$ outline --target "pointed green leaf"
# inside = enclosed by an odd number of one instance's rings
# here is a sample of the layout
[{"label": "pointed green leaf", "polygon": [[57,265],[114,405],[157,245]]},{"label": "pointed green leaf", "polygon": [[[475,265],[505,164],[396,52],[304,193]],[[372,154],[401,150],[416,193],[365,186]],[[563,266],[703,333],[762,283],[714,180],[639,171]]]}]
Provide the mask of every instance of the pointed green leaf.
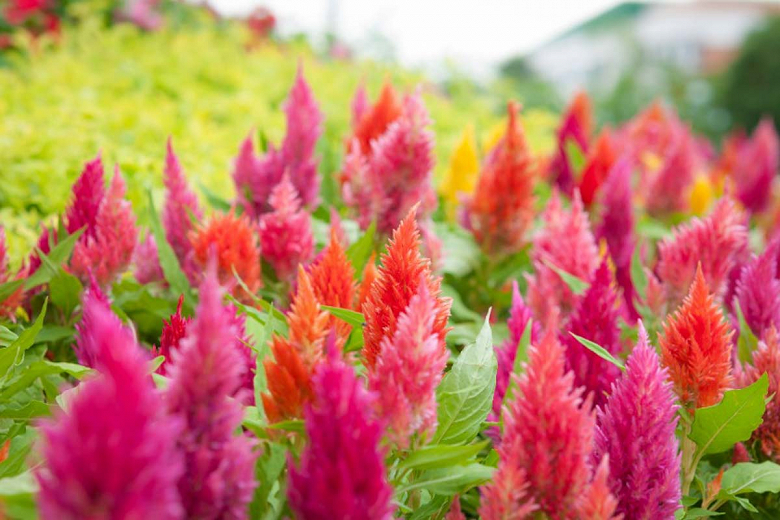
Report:
[{"label": "pointed green leaf", "polygon": [[425,446],[414,451],[402,461],[398,468],[403,469],[412,468],[419,470],[424,470],[447,467],[455,465],[461,465],[476,455],[489,445],[489,441],[484,441],[479,443],[462,446],[452,445],[431,445]]},{"label": "pointed green leaf", "polygon": [[550,269],[557,273],[564,282],[575,295],[581,295],[588,289],[589,283],[563,270],[556,266],[549,260],[545,259],[544,262]]},{"label": "pointed green leaf", "polygon": [[423,489],[433,494],[452,495],[465,492],[469,489],[482,484],[491,479],[496,469],[477,463],[472,463],[465,465],[452,466],[445,468],[429,470],[422,473],[419,478],[407,485],[398,487],[396,491],[398,495],[417,489]]},{"label": "pointed green leaf", "polygon": [[596,343],[570,332],[570,335],[586,348],[590,350],[603,359],[613,364],[623,371],[625,370],[625,365],[608,351]]},{"label": "pointed green leaf", "polygon": [[[523,364],[527,359],[527,355],[530,344],[533,325],[533,321],[529,319],[526,325],[516,350],[512,373],[519,375],[523,369]],[[505,403],[511,402],[517,385],[515,379],[510,374],[510,378],[504,398]],[[503,425],[503,417],[501,422]]]},{"label": "pointed green leaf", "polygon": [[16,292],[19,287],[21,287],[25,280],[21,279],[19,280],[14,280],[6,282],[0,285],[0,303],[4,302],[7,299]]},{"label": "pointed green leaf", "polygon": [[64,316],[70,317],[73,311],[79,304],[81,299],[82,285],[78,279],[60,267],[49,283],[49,288],[51,300],[54,305],[63,311]]},{"label": "pointed green leaf", "polygon": [[77,241],[87,227],[83,227],[62,240],[52,248],[48,255],[39,253],[42,262],[41,266],[36,272],[26,279],[24,286],[25,290],[29,290],[43,284],[48,283],[57,272],[57,268],[68,260]]},{"label": "pointed green leaf", "polygon": [[584,152],[577,141],[569,137],[565,142],[565,151],[573,172],[577,175],[581,172],[586,162],[586,157]]},{"label": "pointed green leaf", "polygon": [[193,302],[189,282],[186,276],[182,270],[178,260],[171,246],[166,238],[165,233],[158,214],[155,207],[151,191],[148,191],[148,213],[151,230],[157,247],[159,260],[165,278],[174,294],[185,294],[185,301]]},{"label": "pointed green leaf", "polygon": [[18,335],[13,332],[5,326],[0,325],[0,347],[4,347],[10,344],[18,338]]},{"label": "pointed green leaf", "polygon": [[752,357],[752,352],[755,351],[758,345],[758,339],[752,331],[747,323],[743,313],[739,304],[739,302],[735,297],[735,309],[737,314],[739,326],[738,349],[738,357],[741,362],[746,363],[750,361]]},{"label": "pointed green leaf", "polygon": [[321,305],[320,308],[330,313],[330,314],[355,327],[362,327],[365,322],[363,314],[352,310],[324,305]]},{"label": "pointed green leaf", "polygon": [[373,220],[360,238],[350,245],[346,252],[346,256],[354,268],[356,276],[361,276],[365,266],[369,259],[374,248],[374,244],[376,228],[376,224]]},{"label": "pointed green leaf", "polygon": [[780,465],[769,461],[761,463],[738,463],[724,472],[721,484],[721,490],[718,496],[724,498],[749,493],[780,493]]},{"label": "pointed green leaf", "polygon": [[641,301],[644,301],[646,297],[646,292],[648,284],[648,279],[641,260],[641,249],[638,244],[634,247],[634,251],[631,259],[630,272],[631,279],[634,286]]},{"label": "pointed green leaf", "polygon": [[32,326],[22,332],[15,341],[8,346],[0,350],[0,381],[4,382],[13,366],[20,364],[24,357],[24,351],[32,346],[38,334],[42,328],[47,309],[48,299],[46,299],[36,320]]}]

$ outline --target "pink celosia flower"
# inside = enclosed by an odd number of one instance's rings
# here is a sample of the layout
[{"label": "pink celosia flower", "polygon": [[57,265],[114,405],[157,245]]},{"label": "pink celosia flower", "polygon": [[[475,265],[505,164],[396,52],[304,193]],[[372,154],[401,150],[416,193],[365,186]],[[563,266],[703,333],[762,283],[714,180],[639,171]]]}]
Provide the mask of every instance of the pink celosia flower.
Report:
[{"label": "pink celosia flower", "polygon": [[693,281],[699,262],[710,290],[716,297],[720,297],[725,289],[725,284],[730,271],[742,256],[748,252],[747,237],[747,229],[744,215],[731,200],[724,198],[716,206],[710,215],[703,219],[694,217],[690,221],[675,228],[673,236],[663,240],[658,244],[659,256],[656,272],[660,280],[664,285],[669,309],[674,308],[682,301]]},{"label": "pink celosia flower", "polygon": [[112,327],[117,331],[121,330],[133,338],[133,332],[125,327],[121,321],[110,309],[110,301],[93,279],[88,288],[84,291],[82,301],[82,319],[76,326],[77,333],[76,338],[75,353],[80,364],[93,368],[98,367],[101,353],[111,349],[111,343],[113,339],[110,335],[102,335],[103,329],[98,328],[104,325],[103,321],[109,321]]},{"label": "pink celosia flower", "polygon": [[609,457],[605,456],[597,466],[593,479],[577,505],[577,520],[607,520],[614,519],[619,520],[623,518],[623,515],[615,514],[618,504],[617,500],[610,490],[608,481],[609,477]]},{"label": "pink celosia flower", "polygon": [[379,416],[387,419],[389,439],[400,447],[408,447],[413,434],[424,436],[434,432],[436,425],[436,401],[435,390],[441,380],[448,357],[448,352],[444,340],[436,329],[438,299],[429,292],[426,279],[422,278],[416,291],[403,313],[399,316],[394,334],[383,339],[375,366],[369,375],[369,388],[378,394],[377,406]]},{"label": "pink celosia flower", "polygon": [[193,220],[200,221],[203,217],[203,213],[194,194],[189,188],[180,163],[174,151],[170,137],[167,144],[164,174],[164,182],[166,190],[166,199],[162,214],[162,221],[165,231],[166,237],[185,272],[190,274],[194,268],[192,256],[193,249],[188,235],[195,227]]},{"label": "pink celosia flower", "polygon": [[[573,518],[579,501],[590,480],[588,461],[592,448],[594,419],[589,402],[582,403],[581,390],[573,388],[573,374],[565,371],[564,352],[556,337],[556,331],[549,329],[538,344],[529,349],[529,358],[524,375],[513,375],[517,380],[517,389],[512,401],[504,406],[504,431],[501,444],[497,448],[499,460],[497,473],[492,483],[486,486],[486,494],[495,498],[490,499],[504,502],[500,509],[509,515],[536,504],[541,512],[551,518]],[[521,498],[508,504],[501,497],[512,497],[519,493]],[[527,493],[520,493],[521,486],[524,479],[528,482]],[[496,518],[514,518],[513,516],[492,516]],[[488,511],[490,506],[483,502],[483,507]]]},{"label": "pink celosia flower", "polygon": [[773,180],[777,173],[780,160],[780,143],[772,120],[767,118],[761,121],[750,140],[745,140],[738,149],[736,160],[732,174],[736,186],[736,196],[743,206],[754,213],[760,212],[766,209],[771,199]]},{"label": "pink celosia flower", "polygon": [[648,212],[654,215],[686,210],[688,204],[687,189],[694,179],[694,173],[697,166],[696,144],[690,130],[681,125],[675,132],[676,136],[666,150],[661,158],[661,164],[659,169],[643,177],[642,188],[646,207]]},{"label": "pink celosia flower", "polygon": [[157,10],[160,2],[159,0],[125,0],[122,7],[116,14],[117,19],[131,23],[144,30],[151,31],[158,29],[163,24],[163,18]]},{"label": "pink celosia flower", "polygon": [[613,382],[619,377],[619,369],[583,346],[569,333],[572,333],[595,342],[614,355],[620,354],[622,348],[618,323],[618,308],[613,276],[606,256],[590,278],[590,286],[579,300],[567,323],[561,333],[561,342],[566,348],[567,369],[573,373],[575,386],[584,388],[586,393],[592,393],[591,397],[594,405],[600,405],[604,402]]},{"label": "pink celosia flower", "polygon": [[675,430],[677,421],[675,397],[665,369],[661,368],[658,355],[649,343],[646,333],[640,322],[638,342],[626,363],[626,372],[614,385],[606,404],[598,410],[594,452],[592,459],[594,463],[604,456],[609,456],[609,486],[619,501],[618,510],[627,518],[647,520],[672,517],[681,497],[680,458]]},{"label": "pink celosia flower", "polygon": [[745,319],[750,328],[757,337],[762,337],[765,330],[772,326],[780,329],[780,281],[777,277],[778,257],[780,253],[780,241],[776,240],[767,246],[766,250],[759,256],[754,256],[744,268],[736,287],[736,296]]},{"label": "pink celosia flower", "polygon": [[461,509],[460,500],[458,495],[455,495],[453,498],[450,509],[445,516],[443,520],[467,520]]},{"label": "pink celosia flower", "polygon": [[363,116],[369,109],[369,102],[364,84],[362,82],[356,90],[351,105],[351,110],[352,116],[351,123],[353,127],[358,126]]},{"label": "pink celosia flower", "polygon": [[137,281],[142,284],[165,281],[164,273],[160,264],[157,246],[152,234],[148,233],[144,239],[137,244],[133,256],[133,262],[135,266],[134,275]]},{"label": "pink celosia flower", "polygon": [[558,148],[554,157],[550,164],[550,175],[559,189],[568,195],[572,195],[575,185],[575,175],[580,172],[574,172],[568,148],[572,144],[579,148],[583,155],[587,155],[591,134],[592,122],[591,105],[590,100],[585,92],[579,92],[573,99],[562,118],[562,121],[557,133]]},{"label": "pink celosia flower", "polygon": [[165,414],[164,405],[152,382],[146,357],[131,335],[107,309],[95,305],[90,328],[102,349],[98,354],[100,375],[81,383],[79,392],[75,394],[64,412],[56,412],[53,420],[43,422],[41,451],[45,462],[34,471],[41,489],[38,495],[38,511],[42,519],[75,520],[90,518],[129,518],[181,519],[184,513],[176,485],[184,468],[175,444],[181,433],[181,422]]},{"label": "pink celosia flower", "polygon": [[135,226],[135,216],[129,201],[125,200],[125,185],[117,166],[108,191],[101,201],[94,227],[94,234],[86,234],[80,237],[74,249],[70,264],[72,271],[83,280],[88,280],[91,272],[101,286],[108,285],[130,265],[137,238],[137,230]]},{"label": "pink celosia flower", "polygon": [[193,320],[187,327],[187,332],[178,349],[174,350],[168,370],[170,384],[166,394],[167,404],[171,414],[182,419],[186,427],[177,440],[177,444],[185,459],[185,472],[179,482],[179,490],[187,518],[247,518],[249,505],[255,485],[254,474],[255,457],[249,437],[234,434],[242,419],[243,411],[238,401],[231,398],[241,385],[245,367],[236,343],[228,339],[236,336],[234,317],[221,303],[222,291],[218,284],[213,263],[199,289],[200,302]]},{"label": "pink celosia flower", "polygon": [[66,230],[71,234],[83,227],[87,226],[84,235],[94,237],[96,231],[99,209],[105,195],[104,178],[104,171],[100,154],[96,158],[86,163],[81,174],[72,187],[73,199],[66,212],[65,221]]},{"label": "pink celosia flower", "polygon": [[289,484],[287,492],[291,509],[300,520],[327,520],[335,518],[362,518],[383,520],[392,518],[394,507],[392,501],[393,491],[387,480],[384,462],[384,450],[379,447],[384,429],[372,413],[374,396],[367,392],[351,367],[342,360],[335,344],[335,335],[328,338],[328,355],[314,377],[314,402],[305,410],[305,420],[308,443],[302,453],[299,466],[289,463]]},{"label": "pink celosia flower", "polygon": [[529,482],[523,468],[510,464],[500,464],[491,482],[480,489],[481,497],[479,515],[484,520],[521,520],[533,518],[532,514],[539,509],[529,492]]},{"label": "pink celosia flower", "polygon": [[288,281],[295,275],[298,265],[309,261],[313,255],[314,244],[311,226],[311,217],[305,210],[301,209],[300,202],[295,188],[289,179],[285,176],[273,189],[269,201],[273,211],[261,216],[258,228],[260,247],[264,259],[268,261],[274,268],[278,279]]},{"label": "pink celosia flower", "polygon": [[573,310],[577,297],[549,264],[583,280],[587,280],[598,264],[598,248],[591,232],[589,221],[577,192],[575,192],[570,211],[563,210],[560,198],[556,190],[551,197],[543,216],[545,226],[535,239],[532,254],[535,273],[528,278],[528,299],[535,318],[544,324],[557,306],[561,310],[561,317],[565,317]]}]

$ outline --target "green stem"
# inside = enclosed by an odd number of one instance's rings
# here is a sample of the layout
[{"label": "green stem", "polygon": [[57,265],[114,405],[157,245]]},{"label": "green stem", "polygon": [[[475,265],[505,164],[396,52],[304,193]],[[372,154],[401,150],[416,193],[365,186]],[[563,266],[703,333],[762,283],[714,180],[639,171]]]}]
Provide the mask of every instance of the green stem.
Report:
[{"label": "green stem", "polygon": [[683,421],[682,428],[682,471],[682,492],[684,497],[689,494],[691,484],[695,476],[696,468],[701,457],[695,457],[697,445],[687,436],[690,432],[690,425]]}]

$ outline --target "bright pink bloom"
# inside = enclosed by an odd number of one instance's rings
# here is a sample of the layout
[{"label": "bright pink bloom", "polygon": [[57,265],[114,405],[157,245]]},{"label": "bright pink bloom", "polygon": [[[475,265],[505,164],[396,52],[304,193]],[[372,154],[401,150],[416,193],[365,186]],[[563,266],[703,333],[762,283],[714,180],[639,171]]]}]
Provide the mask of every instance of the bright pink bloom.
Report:
[{"label": "bright pink bloom", "polygon": [[592,459],[594,463],[608,455],[609,459],[609,485],[619,502],[618,510],[627,518],[647,520],[672,517],[681,497],[680,458],[675,430],[677,421],[675,397],[665,369],[661,368],[658,354],[648,341],[646,332],[640,323],[638,343],[626,363],[626,372],[614,385],[610,396],[598,412],[594,451]]},{"label": "bright pink bloom", "polygon": [[780,253],[780,241],[776,240],[767,246],[766,250],[759,256],[754,256],[743,269],[736,288],[736,296],[745,319],[750,328],[757,337],[762,337],[765,330],[772,326],[780,329],[780,281],[777,277],[778,257]]},{"label": "bright pink bloom", "polygon": [[328,340],[327,357],[314,376],[314,402],[305,409],[305,420],[308,443],[302,453],[299,466],[289,463],[289,484],[287,492],[291,509],[300,520],[327,520],[338,518],[389,520],[393,514],[393,491],[387,480],[384,458],[385,454],[380,444],[384,430],[372,413],[374,396],[368,393],[352,368],[342,360],[335,344],[335,336],[331,334]]},{"label": "bright pink bloom", "polygon": [[104,171],[100,154],[96,158],[86,163],[81,174],[72,187],[73,199],[66,212],[65,221],[66,230],[71,234],[83,227],[87,226],[84,235],[94,237],[96,232],[99,209],[105,195],[104,176]]},{"label": "bright pink bloom", "polygon": [[573,99],[562,118],[561,125],[557,132],[558,147],[555,155],[550,163],[550,170],[551,178],[559,189],[568,195],[573,193],[575,185],[575,177],[580,172],[574,172],[569,155],[569,146],[576,146],[585,158],[587,154],[591,137],[592,124],[592,113],[590,100],[585,92],[579,92]]},{"label": "bright pink bloom", "polygon": [[413,434],[424,436],[432,434],[436,427],[436,388],[441,380],[448,357],[448,352],[444,339],[436,329],[439,300],[430,293],[426,280],[421,278],[416,293],[398,319],[394,335],[383,338],[375,367],[369,374],[369,388],[378,394],[377,406],[379,415],[388,421],[388,435],[392,442],[401,447],[408,447]]},{"label": "bright pink bloom", "polygon": [[587,214],[576,191],[569,211],[563,209],[559,194],[555,191],[549,201],[543,216],[544,227],[534,240],[534,246],[531,253],[535,271],[528,279],[528,299],[535,318],[544,324],[555,308],[559,308],[564,318],[573,310],[576,302],[576,296],[556,272],[551,268],[550,264],[570,274],[583,280],[589,279],[592,271],[597,267],[599,261],[598,248],[591,232]]},{"label": "bright pink bloom", "polygon": [[165,280],[164,273],[160,264],[158,251],[156,243],[152,234],[148,233],[145,238],[136,245],[133,257],[133,262],[135,266],[134,276],[139,283],[144,284],[155,282],[161,282]]},{"label": "bright pink bloom", "polygon": [[249,437],[234,434],[242,420],[243,411],[239,401],[231,398],[240,387],[245,367],[236,343],[228,339],[237,336],[233,315],[221,303],[222,293],[212,264],[199,289],[200,301],[194,319],[187,327],[187,333],[177,349],[172,352],[171,365],[167,368],[171,381],[166,395],[169,412],[183,421],[186,427],[178,439],[178,447],[185,457],[185,472],[179,482],[179,490],[187,518],[247,518],[249,504],[256,484],[254,476],[255,455]]},{"label": "bright pink bloom", "polygon": [[86,234],[80,237],[74,249],[70,265],[74,273],[82,280],[88,280],[91,272],[102,287],[111,283],[130,265],[137,239],[137,230],[135,226],[135,216],[129,201],[125,200],[125,185],[117,167],[108,191],[101,201],[94,227],[94,234]]},{"label": "bright pink bloom", "polygon": [[126,0],[120,10],[116,12],[116,18],[131,23],[144,30],[151,31],[158,29],[163,24],[163,18],[158,11],[160,0]]},{"label": "bright pink bloom", "polygon": [[766,117],[756,128],[751,139],[743,141],[739,147],[732,175],[736,186],[736,195],[740,202],[750,211],[754,213],[760,212],[766,209],[771,199],[773,181],[777,173],[780,160],[780,142],[772,120]]},{"label": "bright pink bloom", "polygon": [[[50,253],[51,247],[51,242],[56,243],[56,233],[46,227],[44,227],[36,245],[39,250],[46,255]],[[42,261],[37,252],[38,251],[33,250],[28,259],[28,271],[30,275],[34,274],[41,265]]]},{"label": "bright pink bloom", "polygon": [[87,367],[96,368],[100,363],[99,357],[101,353],[112,349],[113,337],[103,334],[104,330],[100,328],[104,325],[103,321],[108,321],[115,330],[120,330],[132,338],[133,334],[131,330],[125,327],[120,319],[110,310],[110,301],[93,279],[88,288],[84,291],[82,301],[82,319],[76,326],[77,333],[76,338],[75,352],[79,363]]},{"label": "bright pink bloom", "polygon": [[39,483],[38,510],[42,519],[75,520],[88,518],[181,519],[184,513],[176,485],[184,468],[175,444],[181,433],[180,422],[166,414],[164,404],[151,379],[147,359],[131,335],[106,308],[95,306],[90,328],[102,349],[98,354],[100,374],[82,383],[65,411],[56,412],[54,419],[42,422],[42,452],[45,464],[36,469],[35,475]]},{"label": "bright pink bloom", "polygon": [[723,293],[729,273],[742,256],[746,255],[748,250],[746,221],[743,212],[739,210],[731,200],[725,198],[720,200],[710,215],[703,219],[694,218],[674,229],[673,236],[665,239],[658,244],[659,256],[656,272],[665,288],[666,298],[670,309],[674,308],[682,301],[694,279],[697,266],[701,262],[702,271],[712,294],[719,298]]},{"label": "bright pink bloom", "polygon": [[174,151],[170,137],[167,144],[164,174],[164,182],[166,190],[166,199],[162,214],[162,221],[165,231],[166,237],[185,272],[190,272],[194,269],[192,255],[193,248],[189,236],[195,226],[192,220],[199,221],[203,218],[203,213],[194,194],[189,188],[180,163]]},{"label": "bright pink bloom", "polygon": [[313,256],[314,244],[311,226],[311,218],[308,212],[302,209],[297,191],[286,175],[274,188],[270,196],[269,202],[273,210],[261,216],[258,229],[260,246],[263,258],[273,266],[279,280],[291,280],[295,275],[298,265],[307,263]]},{"label": "bright pink bloom", "polygon": [[688,206],[687,188],[693,180],[698,161],[696,143],[690,130],[680,125],[675,132],[676,136],[672,140],[661,159],[661,165],[659,169],[646,175],[643,179],[642,185],[647,211],[654,215],[686,210]]}]

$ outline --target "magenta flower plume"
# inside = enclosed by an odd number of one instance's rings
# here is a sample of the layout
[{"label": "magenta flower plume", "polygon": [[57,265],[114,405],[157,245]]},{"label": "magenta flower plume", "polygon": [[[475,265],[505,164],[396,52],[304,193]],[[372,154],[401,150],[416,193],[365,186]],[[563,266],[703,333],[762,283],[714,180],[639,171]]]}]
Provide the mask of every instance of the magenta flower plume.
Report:
[{"label": "magenta flower plume", "polygon": [[314,244],[311,226],[311,218],[308,212],[301,207],[297,191],[286,174],[281,182],[275,186],[270,196],[270,205],[274,210],[261,216],[258,228],[260,247],[264,259],[268,261],[274,268],[278,278],[282,280],[292,280],[297,272],[298,265],[307,263],[313,255]]},{"label": "magenta flower plume", "polygon": [[82,319],[76,326],[77,333],[76,338],[75,353],[80,364],[93,368],[99,365],[99,357],[103,352],[113,349],[111,345],[113,338],[109,335],[103,334],[103,329],[97,328],[105,325],[103,321],[110,322],[115,330],[121,330],[132,338],[133,334],[131,330],[126,328],[118,317],[111,311],[109,299],[102,291],[93,278],[88,288],[84,291],[82,301]]},{"label": "magenta flower plume", "polygon": [[[582,403],[581,390],[573,388],[573,374],[565,371],[564,352],[556,337],[556,332],[550,328],[537,345],[531,347],[525,373],[520,376],[516,375],[517,389],[512,401],[504,406],[504,431],[501,444],[497,448],[499,459],[497,474],[492,483],[487,485],[487,492],[494,496],[511,496],[517,490],[505,488],[523,482],[522,474],[528,485],[528,490],[522,500],[513,504],[517,510],[535,504],[541,512],[551,518],[570,518],[575,516],[578,503],[590,480],[589,458],[592,448],[594,419],[589,402]],[[514,477],[505,480],[501,475]],[[514,510],[504,506],[510,513]]]},{"label": "magenta flower plume", "polygon": [[178,437],[177,447],[184,454],[185,471],[178,485],[187,518],[247,518],[249,504],[255,487],[254,472],[255,455],[249,437],[234,434],[242,420],[243,410],[238,401],[231,398],[241,386],[245,366],[235,342],[228,339],[235,337],[234,316],[221,302],[222,294],[212,264],[199,289],[200,301],[194,319],[187,327],[187,332],[178,349],[172,352],[172,361],[168,369],[170,384],[166,395],[169,412],[183,421],[186,430]]},{"label": "magenta flower plume", "polygon": [[128,267],[132,259],[138,233],[135,224],[135,216],[129,201],[125,200],[125,185],[117,166],[108,191],[101,202],[96,219],[93,234],[80,237],[74,249],[70,264],[73,273],[86,282],[92,274],[101,286],[109,285]]},{"label": "magenta flower plume", "polygon": [[[526,306],[520,293],[517,282],[513,282],[513,288],[512,305],[510,309],[510,316],[507,322],[510,336],[499,346],[495,348],[498,365],[495,389],[493,399],[492,411],[488,418],[489,421],[496,421],[500,419],[502,406],[513,370],[518,345],[532,316],[530,308]],[[541,329],[538,322],[532,322],[531,343],[536,343],[540,338]],[[499,440],[500,434],[498,427],[491,428],[488,432],[495,442]]]},{"label": "magenta flower plume", "polygon": [[416,293],[398,319],[394,335],[382,339],[375,367],[369,374],[369,388],[378,394],[377,403],[378,415],[388,421],[388,435],[391,441],[401,447],[408,447],[413,434],[425,435],[432,434],[436,427],[436,405],[435,390],[441,380],[448,357],[448,352],[443,338],[436,328],[437,315],[441,304],[436,297],[432,296],[425,279],[421,279]]},{"label": "magenta flower plume", "polygon": [[686,210],[688,205],[687,190],[694,178],[694,173],[699,161],[697,145],[690,129],[686,128],[678,121],[677,125],[672,126],[673,137],[670,141],[661,159],[661,166],[657,171],[649,172],[643,178],[643,189],[647,211],[651,214],[656,215]]},{"label": "magenta flower plume", "polygon": [[760,338],[769,327],[780,328],[780,281],[777,277],[778,257],[780,253],[780,241],[774,239],[760,256],[754,256],[747,265],[742,269],[741,276],[737,284],[735,294],[741,310],[748,325],[755,335]]},{"label": "magenta flower plume", "polygon": [[47,520],[76,520],[88,518],[129,518],[181,519],[184,513],[176,486],[184,468],[175,444],[181,433],[181,423],[166,414],[164,404],[151,379],[147,359],[128,330],[118,325],[115,317],[107,309],[95,306],[90,329],[104,349],[98,354],[100,374],[83,382],[65,411],[55,413],[54,419],[44,421],[40,428],[42,435],[41,450],[45,463],[36,470],[35,475],[39,483],[38,508],[41,518]]},{"label": "magenta flower plume", "polygon": [[719,297],[724,293],[729,272],[748,252],[746,219],[743,212],[739,210],[731,200],[725,198],[720,200],[709,216],[703,219],[694,217],[690,221],[675,228],[672,236],[661,241],[658,246],[659,256],[656,272],[664,286],[669,309],[677,308],[687,293],[695,277],[697,265],[701,263],[702,271],[711,293]]},{"label": "magenta flower plume", "polygon": [[598,410],[594,450],[592,460],[594,464],[607,454],[609,458],[609,480],[612,491],[618,499],[618,512],[623,513],[625,518],[645,519],[671,518],[678,507],[681,494],[680,471],[680,459],[675,431],[677,421],[675,397],[665,369],[661,368],[658,355],[649,343],[646,332],[640,323],[638,343],[626,363],[626,372],[615,384],[606,404]]},{"label": "magenta flower plume", "polygon": [[267,210],[267,200],[271,189],[276,183],[275,175],[278,170],[283,169],[280,156],[273,146],[269,144],[269,151],[262,159],[255,154],[251,133],[242,143],[238,155],[235,160],[232,175],[237,193],[237,202],[250,217],[256,218]]},{"label": "magenta flower plume", "polygon": [[304,77],[302,67],[299,66],[294,84],[284,105],[284,109],[287,117],[287,131],[281,147],[281,154],[285,169],[298,193],[304,206],[311,207],[316,206],[319,192],[319,179],[317,175],[317,161],[314,157],[315,146],[322,132],[322,124],[324,117],[320,110],[311,90]]},{"label": "magenta flower plume", "polygon": [[587,154],[591,137],[592,118],[590,100],[585,92],[579,92],[574,98],[562,117],[562,121],[557,133],[558,147],[556,153],[550,163],[550,172],[557,187],[568,195],[572,195],[575,184],[575,175],[579,173],[574,171],[568,148],[569,146],[574,145],[580,150],[584,157]]},{"label": "magenta flower plume", "polygon": [[165,359],[162,364],[158,367],[157,372],[163,375],[167,374],[167,368],[172,356],[172,352],[179,349],[181,340],[186,336],[188,324],[192,321],[192,317],[184,317],[182,314],[182,307],[184,299],[184,295],[180,295],[178,302],[176,312],[170,316],[168,320],[163,319],[163,325],[159,347],[152,347],[152,355],[155,357],[163,355]]},{"label": "magenta flower plume", "polygon": [[534,240],[532,255],[535,273],[528,278],[528,299],[535,318],[544,324],[556,308],[561,311],[561,317],[565,318],[573,310],[577,298],[551,265],[583,280],[589,279],[592,271],[599,265],[598,248],[591,232],[589,221],[578,193],[575,191],[571,209],[567,211],[563,209],[559,194],[555,191],[549,201],[543,216],[544,227]]},{"label": "magenta flower plume", "polygon": [[164,176],[164,183],[166,190],[166,199],[162,214],[162,220],[167,240],[170,244],[185,272],[191,272],[194,268],[192,264],[192,247],[189,237],[190,232],[194,229],[193,219],[198,220],[202,219],[203,213],[194,194],[189,188],[180,163],[174,151],[170,137],[167,143]]},{"label": "magenta flower plume", "polygon": [[335,344],[335,335],[331,334],[327,341],[328,355],[313,377],[315,400],[305,411],[305,421],[308,444],[304,449],[298,467],[290,462],[288,494],[290,506],[298,519],[305,520],[327,520],[336,518],[371,519],[383,520],[392,518],[394,507],[392,503],[393,491],[387,480],[383,449],[379,446],[384,430],[372,412],[374,395],[367,392],[351,367],[341,359]]},{"label": "magenta flower plume", "polygon": [[739,201],[750,211],[754,213],[760,212],[766,209],[771,199],[772,189],[772,183],[777,173],[780,160],[780,143],[772,119],[766,118],[758,125],[751,139],[745,142],[739,149],[734,167],[733,175],[736,186],[736,195]]},{"label": "magenta flower plume", "polygon": [[613,276],[606,256],[590,278],[589,288],[582,296],[561,333],[561,342],[566,348],[567,369],[573,372],[575,386],[584,388],[586,393],[592,393],[593,405],[600,405],[605,401],[613,382],[619,377],[620,371],[616,366],[600,357],[580,344],[571,334],[572,333],[595,342],[614,355],[619,354],[622,349],[618,324],[618,308]]},{"label": "magenta flower plume", "polygon": [[85,235],[91,236],[95,233],[99,209],[105,193],[104,178],[104,171],[100,154],[96,158],[86,163],[81,174],[72,187],[73,199],[66,212],[65,221],[66,229],[70,235],[86,225]]},{"label": "magenta flower plume", "polygon": [[164,273],[160,264],[158,251],[156,243],[152,234],[148,233],[144,239],[137,244],[133,255],[133,262],[135,266],[134,275],[137,281],[142,284],[146,284],[156,282],[162,282],[165,280]]}]

